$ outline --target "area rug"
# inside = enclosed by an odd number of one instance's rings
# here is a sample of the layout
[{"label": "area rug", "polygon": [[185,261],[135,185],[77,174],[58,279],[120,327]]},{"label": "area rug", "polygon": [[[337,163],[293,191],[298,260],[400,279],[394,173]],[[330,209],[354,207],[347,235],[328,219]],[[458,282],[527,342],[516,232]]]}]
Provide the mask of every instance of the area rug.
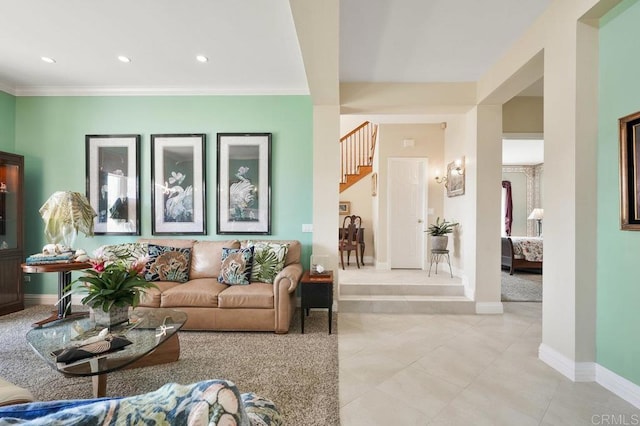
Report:
[{"label": "area rug", "polygon": [[[275,402],[288,425],[339,425],[339,405],[337,315],[333,316],[332,335],[328,334],[327,313],[323,311],[313,311],[305,320],[305,334],[300,334],[299,311],[296,316],[288,334],[278,335],[268,332],[199,332],[183,331],[179,333],[181,352],[179,362],[112,373],[107,376],[107,396],[127,396],[152,391],[169,382],[186,384],[208,379],[227,379],[235,383],[241,393],[254,392]],[[32,323],[48,316],[51,306],[35,306],[22,311],[0,317],[0,377],[30,390],[37,400],[92,398],[92,382],[90,377],[66,378],[40,359],[28,345],[25,336]]]},{"label": "area rug", "polygon": [[522,272],[517,271],[512,275],[502,270],[501,275],[501,289],[502,301],[507,302],[542,302],[542,274]]}]

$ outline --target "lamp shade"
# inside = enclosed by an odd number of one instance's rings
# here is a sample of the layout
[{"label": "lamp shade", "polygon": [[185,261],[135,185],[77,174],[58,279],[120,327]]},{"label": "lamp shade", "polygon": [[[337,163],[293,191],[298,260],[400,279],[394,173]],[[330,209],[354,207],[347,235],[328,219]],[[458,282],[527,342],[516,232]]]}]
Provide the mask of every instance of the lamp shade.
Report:
[{"label": "lamp shade", "polygon": [[62,243],[69,248],[71,248],[79,231],[88,236],[93,236],[94,219],[97,215],[86,197],[82,194],[77,192],[63,191],[59,191],[52,194],[39,211],[45,223],[45,237],[49,243]]},{"label": "lamp shade", "polygon": [[540,208],[534,208],[531,213],[528,217],[529,220],[542,220],[544,215],[544,209]]}]

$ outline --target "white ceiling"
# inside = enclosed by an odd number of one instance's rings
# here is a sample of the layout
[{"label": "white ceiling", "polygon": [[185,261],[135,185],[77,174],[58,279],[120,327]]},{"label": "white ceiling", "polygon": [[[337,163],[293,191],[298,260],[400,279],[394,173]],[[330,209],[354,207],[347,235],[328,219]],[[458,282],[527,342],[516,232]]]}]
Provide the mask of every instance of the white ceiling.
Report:
[{"label": "white ceiling", "polygon": [[444,82],[477,81],[508,49],[549,5],[552,0],[341,0],[340,29],[340,80],[344,82],[353,81],[388,82]]},{"label": "white ceiling", "polygon": [[[231,94],[309,94],[302,57],[288,0],[112,0],[108,1],[68,0],[0,0],[0,88],[16,95],[119,93],[162,94],[214,93]],[[340,81],[397,82],[477,81],[553,0],[340,0]],[[203,64],[194,59],[199,53],[207,56],[210,62]],[[129,56],[133,61],[127,65],[117,60],[118,55]],[[55,58],[56,64],[41,62],[42,55]]]},{"label": "white ceiling", "polygon": [[535,165],[544,163],[544,141],[541,139],[503,139],[502,160],[502,165]]}]

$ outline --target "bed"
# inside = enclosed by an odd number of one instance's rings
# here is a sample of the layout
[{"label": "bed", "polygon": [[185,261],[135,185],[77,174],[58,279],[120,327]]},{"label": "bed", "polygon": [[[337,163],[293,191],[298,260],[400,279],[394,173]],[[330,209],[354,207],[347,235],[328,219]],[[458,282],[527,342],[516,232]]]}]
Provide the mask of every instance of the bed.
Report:
[{"label": "bed", "polygon": [[516,269],[522,269],[533,270],[542,272],[543,254],[543,242],[541,237],[502,237],[501,248],[502,246],[501,264],[502,268],[508,268],[511,276]]}]

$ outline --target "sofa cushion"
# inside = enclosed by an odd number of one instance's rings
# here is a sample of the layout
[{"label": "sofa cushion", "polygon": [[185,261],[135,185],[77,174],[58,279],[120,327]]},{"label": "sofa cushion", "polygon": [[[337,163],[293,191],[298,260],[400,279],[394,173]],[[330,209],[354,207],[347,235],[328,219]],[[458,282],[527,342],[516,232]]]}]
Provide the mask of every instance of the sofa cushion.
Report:
[{"label": "sofa cushion", "polygon": [[[227,425],[250,426],[250,421],[244,408],[241,396],[233,382],[221,380],[209,380],[186,385],[169,383],[152,392],[121,398],[102,398],[85,400],[51,401],[17,405],[9,407],[0,408],[0,423],[7,424],[57,425],[140,424],[200,425],[223,426]],[[273,420],[266,418],[264,424],[281,425],[281,417],[277,416]],[[257,406],[264,405],[270,408],[274,404],[269,400],[257,401]],[[273,414],[279,414],[274,406]],[[265,411],[261,410],[262,414],[269,414]]]},{"label": "sofa cushion", "polygon": [[22,403],[33,401],[33,396],[28,390],[21,387],[15,385],[0,378],[0,406],[7,405],[17,404]]},{"label": "sofa cushion", "polygon": [[198,241],[194,244],[192,252],[190,275],[190,279],[199,278],[216,278],[220,275],[222,250],[224,247],[230,248],[240,248],[240,244],[238,240],[229,240],[225,241]]},{"label": "sofa cushion", "polygon": [[254,253],[251,276],[251,282],[256,282],[273,283],[276,276],[284,267],[286,256],[288,250],[289,244],[265,241],[252,241],[250,240],[245,242],[245,247],[254,246]]},{"label": "sofa cushion", "polygon": [[221,269],[218,279],[219,282],[231,285],[246,285],[250,284],[251,270],[254,249],[252,247],[251,247],[237,249],[223,248],[221,258],[222,258]]},{"label": "sofa cushion", "polygon": [[216,278],[200,278],[191,280],[186,283],[175,286],[166,290],[162,293],[160,306],[164,308],[175,307],[204,307],[213,308],[218,307],[218,294],[229,286],[225,284],[218,283]]},{"label": "sofa cushion", "polygon": [[157,281],[153,283],[158,287],[156,288],[150,288],[144,289],[143,293],[141,294],[139,306],[148,307],[161,307],[161,296],[163,292],[173,287],[181,285],[180,283],[172,281]]},{"label": "sofa cushion", "polygon": [[182,248],[152,244],[148,244],[148,252],[149,260],[145,268],[145,279],[148,281],[169,281],[184,282],[188,281],[189,277],[191,254],[192,248]]},{"label": "sofa cushion", "polygon": [[272,309],[274,305],[273,285],[265,283],[253,283],[243,286],[231,286],[218,294],[218,306],[221,308],[257,308]]}]

